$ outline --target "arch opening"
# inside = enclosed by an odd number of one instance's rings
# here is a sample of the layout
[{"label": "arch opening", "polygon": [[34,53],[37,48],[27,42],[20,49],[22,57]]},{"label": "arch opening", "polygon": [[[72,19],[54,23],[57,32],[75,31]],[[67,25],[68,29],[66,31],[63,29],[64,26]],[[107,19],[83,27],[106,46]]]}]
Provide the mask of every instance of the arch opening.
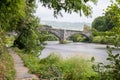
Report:
[{"label": "arch opening", "polygon": [[90,38],[89,40],[89,36],[88,38],[86,35],[78,33],[74,33],[76,34],[73,34],[67,37],[67,41],[68,40],[75,42],[89,42]]},{"label": "arch opening", "polygon": [[61,39],[58,35],[52,32],[48,31],[47,31],[50,36],[49,37],[48,41],[60,41]]}]

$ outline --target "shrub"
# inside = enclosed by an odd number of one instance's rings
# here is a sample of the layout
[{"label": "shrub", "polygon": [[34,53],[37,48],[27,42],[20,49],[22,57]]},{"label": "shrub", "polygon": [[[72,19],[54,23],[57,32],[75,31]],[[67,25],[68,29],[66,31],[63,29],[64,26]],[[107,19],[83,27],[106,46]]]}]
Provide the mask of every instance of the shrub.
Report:
[{"label": "shrub", "polygon": [[95,80],[99,80],[97,79],[102,80],[119,80],[120,78],[120,54],[119,53],[117,54],[112,54],[112,52],[110,48],[108,46],[108,56],[106,60],[108,60],[109,63],[108,64],[100,63],[93,65],[93,69],[100,75],[96,77]]},{"label": "shrub", "polygon": [[96,43],[107,44],[112,44],[113,43],[112,41],[111,43],[112,39],[109,35],[109,40],[108,37],[102,36],[95,36],[92,38],[92,42]]},{"label": "shrub", "polygon": [[96,43],[100,43],[102,39],[101,36],[97,36],[93,37],[93,38],[92,42]]},{"label": "shrub", "polygon": [[86,38],[79,34],[75,34],[71,36],[70,39],[71,40],[74,42],[77,42],[86,41]]},{"label": "shrub", "polygon": [[61,41],[58,43],[62,44],[66,44],[70,42],[66,41]]},{"label": "shrub", "polygon": [[63,62],[60,66],[63,73],[64,79],[67,80],[88,80],[92,77],[97,76],[97,75],[93,70],[91,66],[92,66],[89,61],[83,59],[72,57],[74,58],[71,58],[67,60],[63,61]]},{"label": "shrub", "polygon": [[74,57],[69,59],[63,60],[60,55],[54,54],[54,53],[49,55],[48,57],[42,59],[38,59],[40,58],[35,56],[37,55],[31,54],[23,54],[19,52],[19,53],[23,60],[25,64],[25,66],[26,66],[30,69],[30,73],[31,72],[38,75],[40,78],[41,79],[48,79],[63,80],[90,80],[90,79],[92,80],[92,76],[93,77],[97,76],[97,73],[93,71],[91,63],[89,61],[79,58]]},{"label": "shrub", "polygon": [[63,78],[65,79],[63,80],[88,80],[92,77],[97,76],[97,75],[93,70],[91,66],[92,66],[89,61],[83,60],[85,59],[76,58],[74,57],[66,60],[62,60],[61,57],[57,56],[59,55],[52,54],[51,55],[46,58],[45,58],[41,60],[40,61],[41,67],[40,71],[42,76],[40,77],[45,78],[47,78],[48,79],[56,77]]}]

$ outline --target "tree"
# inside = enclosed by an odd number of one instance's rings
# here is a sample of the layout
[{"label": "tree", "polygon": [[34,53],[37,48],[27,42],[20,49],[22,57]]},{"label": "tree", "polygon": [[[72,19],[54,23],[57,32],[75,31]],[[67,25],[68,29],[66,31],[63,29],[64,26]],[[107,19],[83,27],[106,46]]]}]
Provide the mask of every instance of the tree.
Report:
[{"label": "tree", "polygon": [[101,16],[96,18],[95,19],[92,23],[92,27],[99,31],[108,31],[112,29],[114,26],[115,28],[115,25],[110,16],[113,16],[111,15],[113,14],[109,15],[109,13],[105,13],[105,16]]},{"label": "tree", "polygon": [[0,0],[0,29],[5,30],[12,30],[14,28],[16,23],[17,23],[17,20],[23,17],[24,17],[25,13],[24,10],[25,12],[25,0]]},{"label": "tree", "polygon": [[106,16],[109,17],[114,24],[114,27],[111,31],[114,35],[115,36],[114,43],[116,47],[119,47],[120,45],[120,6],[119,8],[120,4],[120,0],[117,0],[113,1],[111,6],[109,6],[106,10]]},{"label": "tree", "polygon": [[44,7],[48,7],[49,9],[53,8],[54,12],[54,16],[57,17],[57,15],[62,15],[61,11],[64,10],[66,12],[71,14],[73,12],[80,13],[78,14],[82,15],[82,13],[86,16],[90,16],[91,12],[92,13],[91,9],[92,11],[92,7],[87,3],[90,2],[91,2],[95,4],[96,2],[97,4],[97,0],[40,0],[40,1]]},{"label": "tree", "polygon": [[101,16],[96,18],[95,18],[93,22],[92,23],[92,28],[94,28],[99,31],[105,31],[104,24],[105,26],[105,16]]},{"label": "tree", "polygon": [[7,33],[7,31],[12,31],[16,26],[17,22],[19,19],[24,17],[25,13],[24,14],[25,8],[25,0],[0,0],[0,54],[3,53],[4,53],[5,47],[5,45],[4,40]]},{"label": "tree", "polygon": [[41,49],[41,47],[37,44],[39,43],[39,39],[38,39],[40,34],[38,30],[38,27],[40,27],[40,23],[39,19],[34,16],[33,14],[35,10],[35,0],[26,0],[26,6],[25,15],[26,13],[25,17],[19,20],[17,25],[18,27],[16,29],[17,34],[18,32],[18,36],[17,36],[15,41],[14,42],[14,46],[16,46],[21,49],[24,49],[25,52],[30,53],[39,53]]}]

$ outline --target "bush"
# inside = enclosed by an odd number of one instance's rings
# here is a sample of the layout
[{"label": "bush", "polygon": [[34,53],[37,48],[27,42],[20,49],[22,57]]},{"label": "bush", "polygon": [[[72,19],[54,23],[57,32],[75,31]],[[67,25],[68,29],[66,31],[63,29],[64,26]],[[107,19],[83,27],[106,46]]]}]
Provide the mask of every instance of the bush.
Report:
[{"label": "bush", "polygon": [[58,39],[55,35],[51,34],[50,33],[47,40],[50,41],[57,41]]},{"label": "bush", "polygon": [[92,66],[89,61],[83,59],[77,58],[74,57],[66,60],[63,60],[60,56],[55,54],[52,54],[50,55],[46,58],[40,60],[40,67],[41,77],[44,78],[48,79],[56,77],[63,78],[65,79],[63,80],[88,80],[92,77],[97,76],[97,75],[93,70],[91,66]]},{"label": "bush", "polygon": [[90,80],[90,79],[92,80],[92,76],[93,77],[97,76],[97,73],[93,71],[91,63],[88,61],[83,59],[77,58],[74,57],[66,60],[64,60],[59,56],[61,55],[51,54],[47,57],[42,59],[39,59],[39,57],[37,57],[33,54],[23,54],[19,52],[20,56],[21,56],[25,63],[25,67],[26,66],[30,69],[30,73],[31,72],[38,75],[40,78],[41,79],[48,79],[63,80]]},{"label": "bush", "polygon": [[71,58],[67,60],[63,61],[62,65],[61,63],[60,66],[63,73],[64,79],[65,80],[88,80],[93,77],[98,75],[93,71],[93,70],[89,61],[83,59],[72,57],[74,58]]},{"label": "bush", "polygon": [[70,39],[71,40],[74,42],[81,42],[86,41],[86,38],[79,34],[75,34],[71,36]]},{"label": "bush", "polygon": [[100,63],[93,65],[93,69],[100,75],[96,77],[95,80],[119,80],[120,78],[120,54],[119,53],[117,54],[112,54],[112,52],[110,48],[108,46],[108,56],[106,60],[108,60],[109,63],[108,64]]},{"label": "bush", "polygon": [[92,42],[95,43],[108,44],[112,44],[113,42],[112,43],[112,39],[109,35],[109,40],[108,37],[102,36],[95,36],[92,38]]},{"label": "bush", "polygon": [[97,36],[93,37],[93,38],[92,42],[96,43],[100,43],[102,39],[101,36]]},{"label": "bush", "polygon": [[66,44],[70,42],[67,41],[59,41],[60,44]]},{"label": "bush", "polygon": [[15,39],[14,36],[6,36],[4,42],[6,45],[6,47],[10,47],[13,46],[13,43]]}]

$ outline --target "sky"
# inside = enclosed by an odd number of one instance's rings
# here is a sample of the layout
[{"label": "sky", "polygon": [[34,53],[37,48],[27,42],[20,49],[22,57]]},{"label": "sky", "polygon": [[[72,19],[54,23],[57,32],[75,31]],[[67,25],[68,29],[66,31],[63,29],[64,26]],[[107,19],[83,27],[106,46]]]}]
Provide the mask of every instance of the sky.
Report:
[{"label": "sky", "polygon": [[35,15],[39,17],[41,21],[45,20],[50,21],[54,21],[69,22],[81,22],[92,23],[92,22],[96,17],[104,15],[103,12],[104,14],[104,9],[106,9],[108,5],[109,7],[110,3],[111,5],[110,0],[98,0],[98,1],[97,5],[95,5],[91,4],[92,8],[93,6],[92,12],[93,10],[92,17],[85,17],[84,15],[80,16],[79,14],[75,13],[70,14],[63,12],[61,13],[63,13],[63,17],[59,16],[58,16],[57,20],[53,15],[53,10],[47,9],[49,8],[42,7],[42,6],[39,2],[38,7],[36,11]]}]

